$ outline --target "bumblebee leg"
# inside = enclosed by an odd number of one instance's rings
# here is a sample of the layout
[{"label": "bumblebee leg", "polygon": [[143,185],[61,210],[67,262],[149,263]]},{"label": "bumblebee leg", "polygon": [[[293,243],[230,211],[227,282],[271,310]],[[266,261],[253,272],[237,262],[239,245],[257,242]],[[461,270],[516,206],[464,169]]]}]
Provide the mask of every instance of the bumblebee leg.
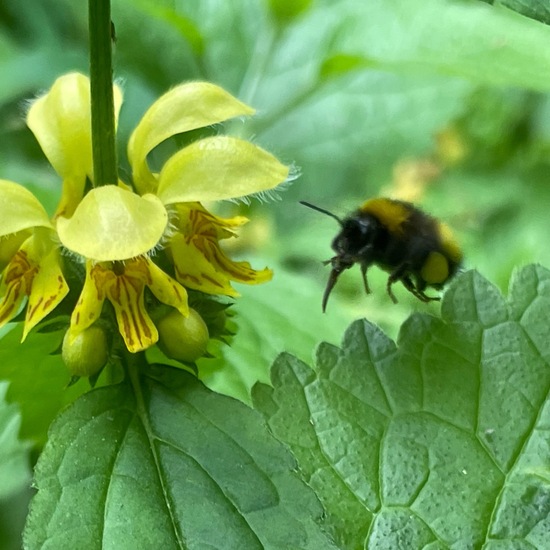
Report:
[{"label": "bumblebee leg", "polygon": [[371,293],[367,278],[367,275],[368,265],[364,264],[361,264],[360,269],[361,267],[361,273],[363,278],[364,286],[366,294],[370,294]]},{"label": "bumblebee leg", "polygon": [[423,291],[417,288],[409,276],[407,276],[402,278],[402,282],[406,289],[414,295],[418,299],[423,302],[428,302],[430,301],[429,297],[425,295]]},{"label": "bumblebee leg", "polygon": [[401,280],[406,289],[414,295],[418,299],[423,302],[427,303],[431,301],[436,301],[440,300],[440,297],[432,297],[425,294],[424,292],[425,284],[423,289],[420,284],[415,285],[408,274],[401,279]]},{"label": "bumblebee leg", "polygon": [[[402,280],[405,276],[408,267],[404,264],[400,266],[389,275],[387,282],[387,292],[391,299],[394,304],[399,303],[393,292],[391,288],[392,285],[399,280]],[[409,281],[412,286],[412,283],[409,279]]]}]

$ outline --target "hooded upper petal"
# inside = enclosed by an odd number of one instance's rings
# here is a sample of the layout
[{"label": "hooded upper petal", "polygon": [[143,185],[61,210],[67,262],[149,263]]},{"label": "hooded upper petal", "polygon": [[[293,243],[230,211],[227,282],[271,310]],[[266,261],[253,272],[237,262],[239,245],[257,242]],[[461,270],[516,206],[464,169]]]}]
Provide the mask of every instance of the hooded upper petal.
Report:
[{"label": "hooded upper petal", "polygon": [[171,204],[183,202],[212,201],[244,197],[251,194],[264,192],[274,188],[286,180],[289,174],[289,168],[281,163],[271,154],[247,141],[230,137],[220,136],[200,140],[175,153],[164,165],[159,175],[159,182],[157,194],[164,204]]},{"label": "hooded upper petal", "polygon": [[29,190],[18,184],[7,180],[0,180],[0,237],[13,234],[23,230],[35,227],[44,227],[53,228],[44,208],[38,200]]},{"label": "hooded upper petal", "polygon": [[71,219],[59,218],[57,224],[58,235],[63,245],[70,250],[87,258],[97,261],[109,261],[124,260],[144,254],[157,246],[167,227],[168,217],[166,210],[158,198],[152,195],[141,197],[120,187],[108,185],[91,190],[80,203]]},{"label": "hooded upper petal", "polygon": [[[33,102],[27,114],[27,124],[34,134],[46,156],[59,175],[64,178],[79,175],[84,175],[92,178],[93,172],[91,133],[91,107],[90,84],[89,78],[79,73],[69,73],[58,78],[47,93]],[[118,86],[113,86],[114,95],[115,117],[117,119],[122,101],[122,94]]]},{"label": "hooded upper petal", "polygon": [[[58,78],[48,92],[33,102],[27,114],[27,124],[32,131],[49,161],[63,180],[63,194],[58,210],[59,215],[71,215],[83,194],[86,178],[93,179],[92,141],[91,136],[91,99],[89,78],[79,73],[69,73]],[[122,102],[122,94],[118,86],[113,86],[114,100],[115,124]]]},{"label": "hooded upper petal", "polygon": [[132,167],[134,183],[139,193],[156,192],[156,180],[148,167],[146,159],[148,154],[158,145],[173,135],[208,126],[236,117],[253,114],[254,110],[238,100],[219,86],[205,82],[191,82],[180,85],[163,95],[148,109],[131,136],[128,147],[128,156]]}]

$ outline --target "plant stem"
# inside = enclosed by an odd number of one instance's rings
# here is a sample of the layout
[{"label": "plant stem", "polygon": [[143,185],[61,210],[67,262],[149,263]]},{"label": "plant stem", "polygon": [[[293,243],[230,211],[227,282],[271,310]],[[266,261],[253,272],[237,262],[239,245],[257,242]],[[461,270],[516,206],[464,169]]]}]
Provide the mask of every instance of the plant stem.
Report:
[{"label": "plant stem", "polygon": [[115,123],[113,97],[112,68],[112,58],[110,0],[89,0],[90,73],[91,87],[91,115],[94,186],[117,184],[118,179],[115,137]]}]

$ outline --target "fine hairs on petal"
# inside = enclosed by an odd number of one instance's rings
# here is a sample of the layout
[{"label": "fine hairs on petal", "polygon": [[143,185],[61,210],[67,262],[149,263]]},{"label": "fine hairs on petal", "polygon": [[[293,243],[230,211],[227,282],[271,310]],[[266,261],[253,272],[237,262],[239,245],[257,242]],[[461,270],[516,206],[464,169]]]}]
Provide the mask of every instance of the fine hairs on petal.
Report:
[{"label": "fine hairs on petal", "polygon": [[126,83],[126,79],[125,77],[117,76],[114,80],[113,84],[121,88],[122,91],[125,87]]},{"label": "fine hairs on petal", "polygon": [[23,115],[23,119],[27,117],[29,111],[35,102],[48,94],[49,90],[48,88],[37,90],[33,98],[28,98],[22,99],[19,103]]},{"label": "fine hairs on petal", "polygon": [[152,256],[156,255],[156,253],[165,248],[167,242],[178,232],[178,228],[177,224],[178,216],[177,210],[174,205],[166,205],[166,209],[168,216],[166,227],[163,234],[158,242],[155,247],[148,252],[147,255]]},{"label": "fine hairs on petal", "polygon": [[301,170],[293,163],[290,167],[288,176],[284,181],[274,188],[257,192],[249,195],[227,199],[231,202],[238,203],[242,203],[248,206],[251,204],[251,199],[257,199],[260,203],[280,201],[283,199],[280,195],[281,192],[285,192],[301,175]]},{"label": "fine hairs on petal", "polygon": [[27,116],[29,111],[36,100],[41,99],[39,98],[46,94],[39,91],[35,96],[34,98],[30,99],[27,98],[20,101],[19,103],[22,116],[25,120]]},{"label": "fine hairs on petal", "polygon": [[[61,256],[68,259],[76,265],[86,266],[87,258],[67,248],[60,244],[59,248]],[[92,260],[94,264],[98,262]]]}]

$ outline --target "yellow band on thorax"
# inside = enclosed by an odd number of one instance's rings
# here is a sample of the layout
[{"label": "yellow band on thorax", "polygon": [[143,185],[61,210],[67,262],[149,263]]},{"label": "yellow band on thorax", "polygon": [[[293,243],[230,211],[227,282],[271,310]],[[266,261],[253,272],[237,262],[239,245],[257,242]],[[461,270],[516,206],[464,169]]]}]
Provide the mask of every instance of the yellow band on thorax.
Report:
[{"label": "yellow band on thorax", "polygon": [[410,215],[410,211],[405,204],[385,198],[376,198],[368,200],[362,204],[359,210],[364,213],[372,214],[375,217],[393,234],[401,234],[403,231],[402,224],[406,222]]}]

